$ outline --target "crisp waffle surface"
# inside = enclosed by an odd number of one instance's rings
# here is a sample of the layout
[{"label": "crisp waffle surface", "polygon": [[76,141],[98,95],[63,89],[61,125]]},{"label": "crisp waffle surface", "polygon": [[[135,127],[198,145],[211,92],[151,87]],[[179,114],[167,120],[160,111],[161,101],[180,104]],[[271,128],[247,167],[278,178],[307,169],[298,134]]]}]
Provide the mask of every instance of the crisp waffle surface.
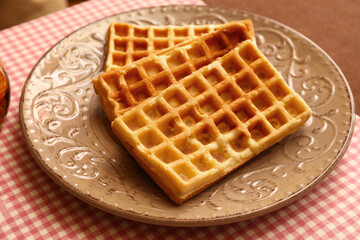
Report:
[{"label": "crisp waffle surface", "polygon": [[144,169],[173,201],[179,204],[188,199],[236,169],[250,159],[300,127],[310,117],[311,111],[304,101],[288,86],[282,77],[258,49],[250,39],[242,42],[234,49],[175,83],[157,95],[146,100],[116,118],[112,124],[113,131]]},{"label": "crisp waffle surface", "polygon": [[[167,26],[141,26],[125,23],[117,22],[111,24],[108,32],[107,55],[105,66],[105,71],[121,68],[123,66],[139,59],[147,56],[157,51],[171,47],[186,40],[198,37],[204,34],[211,33],[218,29],[222,25],[198,25],[176,26],[169,25]],[[244,24],[248,31],[251,38],[255,41],[254,29],[251,20],[243,20],[237,22]]]},{"label": "crisp waffle surface", "polygon": [[121,69],[105,72],[93,79],[94,88],[99,97],[104,110],[111,121],[145,99],[155,95],[162,91],[183,78],[190,75],[198,69],[208,64],[218,57],[227,53],[239,43],[248,39],[252,39],[245,25],[237,22],[232,22],[221,26],[217,31],[192,39],[153,54],[132,63],[128,64]]}]

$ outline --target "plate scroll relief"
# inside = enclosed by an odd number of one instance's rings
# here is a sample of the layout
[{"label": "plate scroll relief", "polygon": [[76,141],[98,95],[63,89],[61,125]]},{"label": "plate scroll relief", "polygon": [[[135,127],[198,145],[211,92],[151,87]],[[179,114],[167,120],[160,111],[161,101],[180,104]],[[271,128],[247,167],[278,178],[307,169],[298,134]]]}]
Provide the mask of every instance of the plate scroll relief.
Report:
[{"label": "plate scroll relief", "polygon": [[[107,17],[78,30],[61,41],[46,53],[34,68],[25,85],[22,96],[23,105],[20,110],[20,119],[25,139],[33,156],[50,176],[72,193],[89,203],[117,215],[145,222],[177,226],[202,226],[242,220],[265,213],[296,198],[297,194],[309,189],[338,162],[352,133],[354,117],[352,107],[352,96],[341,73],[323,51],[301,35],[286,27],[270,20],[244,12],[223,9],[193,6],[171,6],[136,10]],[[156,25],[217,24],[251,17],[255,26],[257,45],[281,73],[290,86],[301,95],[313,110],[312,117],[304,126],[275,145],[221,181],[180,206],[174,206],[134,161],[111,132],[110,125],[103,112],[92,86],[91,79],[103,70],[105,38],[108,24],[115,21],[121,21],[143,25]],[[346,121],[340,120],[339,116],[346,116]]]},{"label": "plate scroll relief", "polygon": [[105,185],[101,182],[105,178],[107,170],[117,173],[110,164],[108,164],[100,153],[90,147],[84,142],[85,126],[82,122],[75,119],[86,119],[86,113],[89,107],[87,105],[91,98],[93,91],[89,85],[91,79],[102,68],[103,56],[102,47],[105,41],[97,32],[86,35],[80,33],[72,35],[65,39],[49,52],[43,60],[39,62],[38,66],[33,73],[33,77],[41,87],[37,88],[33,87],[34,91],[39,90],[36,94],[29,90],[27,94],[33,94],[32,98],[31,109],[32,132],[37,133],[39,140],[35,141],[34,147],[42,153],[42,149],[51,148],[50,155],[45,158],[49,163],[49,167],[56,172],[61,169],[58,173],[63,180],[70,176],[78,178],[82,182],[95,179],[94,183],[100,186]]}]

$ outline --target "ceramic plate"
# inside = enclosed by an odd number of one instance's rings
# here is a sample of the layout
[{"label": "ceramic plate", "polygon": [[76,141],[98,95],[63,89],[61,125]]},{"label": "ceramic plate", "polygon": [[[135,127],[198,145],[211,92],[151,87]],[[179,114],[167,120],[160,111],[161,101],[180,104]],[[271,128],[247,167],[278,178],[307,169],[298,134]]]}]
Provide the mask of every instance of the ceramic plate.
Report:
[{"label": "ceramic plate", "polygon": [[[42,57],[29,75],[23,91],[20,106],[20,116],[21,126],[25,140],[34,158],[53,179],[71,193],[88,203],[111,213],[130,219],[154,224],[178,226],[207,226],[235,222],[261,215],[281,207],[298,198],[313,187],[329,173],[342,157],[350,141],[354,126],[354,105],[350,89],[342,73],[329,56],[308,39],[291,29],[274,21],[248,13],[234,10],[195,6],[169,6],[137,10],[108,17],[78,30],[59,42]],[[110,125],[93,90],[91,79],[102,71],[105,56],[104,51],[106,33],[110,22],[121,21],[143,25],[186,24],[218,24],[246,18],[252,19],[255,27],[258,46],[284,77],[288,84],[303,97],[312,109],[313,115],[303,127],[287,137],[224,179],[180,206],[174,205],[143,171],[111,132]]]}]

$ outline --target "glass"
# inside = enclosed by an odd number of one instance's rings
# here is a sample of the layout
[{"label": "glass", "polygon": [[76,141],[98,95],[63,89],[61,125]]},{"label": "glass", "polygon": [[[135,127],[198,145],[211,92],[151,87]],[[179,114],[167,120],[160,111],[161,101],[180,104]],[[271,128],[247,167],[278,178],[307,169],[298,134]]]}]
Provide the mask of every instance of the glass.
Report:
[{"label": "glass", "polygon": [[7,113],[10,100],[10,85],[8,77],[0,62],[0,126],[3,121],[4,120]]}]

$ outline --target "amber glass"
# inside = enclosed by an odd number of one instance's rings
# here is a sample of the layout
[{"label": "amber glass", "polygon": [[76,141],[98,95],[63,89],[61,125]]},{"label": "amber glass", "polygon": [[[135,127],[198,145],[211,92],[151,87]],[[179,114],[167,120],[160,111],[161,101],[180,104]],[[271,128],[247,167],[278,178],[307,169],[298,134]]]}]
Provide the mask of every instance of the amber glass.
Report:
[{"label": "amber glass", "polygon": [[10,99],[10,86],[8,77],[6,73],[0,65],[0,124],[2,123],[7,113],[8,108]]}]

